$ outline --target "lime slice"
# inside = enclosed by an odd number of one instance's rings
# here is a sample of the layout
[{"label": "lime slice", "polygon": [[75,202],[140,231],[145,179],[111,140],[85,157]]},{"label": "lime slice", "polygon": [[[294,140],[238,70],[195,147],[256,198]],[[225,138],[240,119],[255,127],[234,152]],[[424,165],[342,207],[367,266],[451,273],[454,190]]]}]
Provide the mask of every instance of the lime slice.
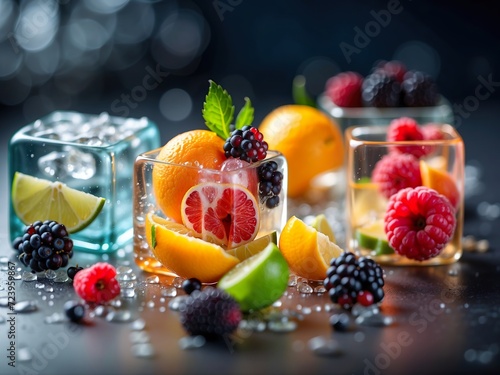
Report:
[{"label": "lime slice", "polygon": [[105,202],[104,198],[99,197],[73,189],[60,182],[52,182],[48,180],[38,178],[18,172],[16,172],[13,180],[11,193],[13,206],[14,210],[21,221],[25,224],[29,224],[38,220],[42,221],[47,220],[54,220],[65,225],[69,233],[74,233],[83,229],[93,221],[102,209]]},{"label": "lime slice", "polygon": [[382,220],[378,220],[363,227],[358,228],[356,232],[356,236],[359,246],[366,249],[370,249],[375,251],[376,255],[393,254],[394,250],[390,246],[388,242],[386,234],[384,228],[384,224]]},{"label": "lime slice", "polygon": [[335,243],[336,241],[334,232],[327,220],[325,215],[324,214],[320,214],[316,216],[314,220],[311,224],[311,226],[319,232],[324,234],[328,237],[330,241]]},{"label": "lime slice", "polygon": [[280,298],[288,286],[289,270],[288,265],[279,249],[274,243],[269,243],[266,248],[258,253],[238,264],[225,275],[220,280],[217,286],[231,295],[240,305],[241,311],[249,311],[261,309],[270,305]]},{"label": "lime slice", "polygon": [[246,244],[227,250],[227,253],[236,257],[241,261],[243,261],[252,256],[262,251],[270,243],[277,244],[277,235],[276,231],[274,231]]}]

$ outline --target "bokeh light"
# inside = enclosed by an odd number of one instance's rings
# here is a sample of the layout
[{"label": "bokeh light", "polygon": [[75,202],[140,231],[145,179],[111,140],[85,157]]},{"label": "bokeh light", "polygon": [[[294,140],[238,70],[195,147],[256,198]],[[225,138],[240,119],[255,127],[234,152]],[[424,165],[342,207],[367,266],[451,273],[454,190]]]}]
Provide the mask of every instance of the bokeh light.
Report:
[{"label": "bokeh light", "polygon": [[161,98],[159,103],[159,107],[160,111],[164,117],[168,120],[173,121],[181,121],[187,118],[190,114],[192,110],[193,105],[192,100],[189,94],[184,90],[178,88],[174,88],[167,91],[163,94]]}]

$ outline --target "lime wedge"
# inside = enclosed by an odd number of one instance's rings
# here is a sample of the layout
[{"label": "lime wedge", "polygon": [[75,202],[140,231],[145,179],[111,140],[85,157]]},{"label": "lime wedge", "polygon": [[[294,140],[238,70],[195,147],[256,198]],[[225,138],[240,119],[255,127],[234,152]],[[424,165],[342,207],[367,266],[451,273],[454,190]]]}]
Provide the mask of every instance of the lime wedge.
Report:
[{"label": "lime wedge", "polygon": [[253,311],[261,309],[270,305],[280,298],[288,286],[289,270],[288,265],[278,247],[273,243],[269,243],[264,250],[238,264],[225,275],[220,280],[217,286],[231,295],[240,305],[241,311]]},{"label": "lime wedge", "polygon": [[335,243],[336,241],[334,232],[327,220],[325,215],[324,214],[320,214],[316,216],[314,220],[311,224],[311,226],[319,232],[324,234],[328,237],[330,241]]},{"label": "lime wedge", "polygon": [[60,182],[52,182],[48,180],[38,178],[18,172],[16,172],[13,180],[11,194],[14,211],[21,221],[25,224],[29,224],[38,220],[42,221],[47,220],[54,220],[65,225],[69,233],[74,233],[83,229],[93,221],[102,209],[105,202],[104,198],[99,197],[71,188]]},{"label": "lime wedge", "polygon": [[277,244],[277,235],[276,230],[255,240],[240,246],[227,250],[227,253],[236,257],[241,261],[245,260],[250,257],[262,251],[270,243]]},{"label": "lime wedge", "polygon": [[393,254],[394,250],[390,246],[388,242],[386,234],[384,228],[384,224],[382,220],[378,220],[374,222],[365,226],[361,227],[356,230],[356,236],[358,243],[361,248],[370,249],[375,251],[376,255]]}]

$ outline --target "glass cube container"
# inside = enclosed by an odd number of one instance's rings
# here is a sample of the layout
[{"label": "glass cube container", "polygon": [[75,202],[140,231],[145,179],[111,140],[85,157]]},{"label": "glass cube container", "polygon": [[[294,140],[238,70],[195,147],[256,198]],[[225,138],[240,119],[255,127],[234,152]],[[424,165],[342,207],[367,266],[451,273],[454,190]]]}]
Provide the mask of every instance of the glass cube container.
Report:
[{"label": "glass cube container", "polygon": [[[184,176],[184,180],[176,183],[183,185],[180,189],[185,201],[185,196],[192,188],[214,184],[228,189],[242,187],[251,194],[258,207],[258,232],[255,239],[275,231],[278,235],[287,220],[287,198],[286,194],[287,178],[287,164],[283,155],[275,151],[268,151],[266,159],[241,167],[231,167],[223,171],[205,168],[193,165],[167,163],[156,159],[161,149],[155,149],[138,156],[135,163],[134,180],[134,255],[136,264],[145,271],[171,276],[190,277],[196,277],[196,275],[175,274],[156,259],[153,252],[151,240],[152,235],[147,233],[148,219],[151,224],[151,214],[154,215],[154,221],[160,223],[164,220],[181,222],[181,206],[180,202],[170,205],[173,210],[170,216],[162,210],[158,201],[155,190],[155,168],[168,170],[167,176]],[[278,170],[283,176],[280,193],[267,195],[262,192],[262,182],[259,182],[258,168],[267,162],[275,162]],[[232,198],[223,209],[223,214],[217,213],[217,218],[212,217],[208,219],[224,222],[226,226],[225,230],[226,234],[231,230],[227,228],[228,222],[226,215],[230,216],[234,219],[241,208],[237,208],[235,202]],[[205,236],[205,215],[200,220],[200,237],[209,242],[218,242],[208,230]],[[213,208],[212,201],[201,199],[201,204],[198,208],[205,212]],[[268,207],[267,202],[272,196],[276,206]],[[231,248],[223,243],[217,243],[227,250]],[[230,159],[238,163],[240,159]],[[171,216],[178,216],[176,220]],[[197,262],[196,258],[191,262]],[[163,197],[167,199],[174,197]]]},{"label": "glass cube container", "polygon": [[[457,131],[450,124],[435,125],[442,135],[441,140],[386,142],[387,126],[367,126],[349,127],[345,132],[348,162],[347,169],[347,245],[350,250],[362,255],[372,257],[380,263],[392,265],[429,265],[446,264],[456,262],[462,255],[462,239],[464,208],[464,143]],[[447,197],[454,208],[456,223],[451,239],[437,256],[423,261],[413,260],[398,254],[388,244],[384,226],[384,218],[389,198],[387,192],[383,192],[380,185],[372,179],[374,168],[383,157],[391,153],[401,152],[406,147],[419,148],[420,159],[415,158],[421,177],[422,185],[433,189]],[[394,180],[400,179],[394,174]]]},{"label": "glass cube container", "polygon": [[[16,172],[51,181],[61,182],[72,188],[101,197],[106,199],[103,209],[91,224],[82,230],[71,235],[75,250],[97,253],[113,252],[131,240],[133,235],[132,204],[132,190],[133,168],[135,158],[141,153],[160,146],[160,136],[156,125],[146,118],[137,119],[109,116],[106,112],[97,116],[75,112],[57,111],[23,127],[12,136],[9,146],[9,176],[11,185]],[[13,239],[21,234],[25,224],[16,216],[11,202],[10,209],[10,235]]]}]

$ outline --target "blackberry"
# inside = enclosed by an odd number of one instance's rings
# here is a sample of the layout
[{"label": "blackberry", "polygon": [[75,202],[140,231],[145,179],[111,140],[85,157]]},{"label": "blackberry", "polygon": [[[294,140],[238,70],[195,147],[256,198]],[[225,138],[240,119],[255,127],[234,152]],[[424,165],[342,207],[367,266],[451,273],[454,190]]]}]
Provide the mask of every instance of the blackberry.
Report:
[{"label": "blackberry", "polygon": [[362,98],[364,106],[383,107],[396,107],[400,105],[400,97],[401,85],[394,76],[380,71],[376,71],[365,78],[362,85]]},{"label": "blackberry", "polygon": [[72,266],[67,269],[67,275],[72,281],[76,275],[79,271],[83,270],[83,267],[79,266],[78,267],[78,263],[76,266]]},{"label": "blackberry", "polygon": [[47,220],[43,222],[38,221],[26,226],[24,232],[23,236],[15,238],[12,245],[18,251],[20,260],[25,266],[30,267],[33,272],[41,272],[49,269],[56,270],[62,267],[66,267],[73,254],[73,242],[68,236],[67,228],[64,225],[51,220]]},{"label": "blackberry", "polygon": [[73,322],[78,322],[82,321],[85,316],[85,307],[83,304],[73,301],[68,301],[64,304],[64,308],[66,316]]},{"label": "blackberry", "polygon": [[223,146],[226,158],[235,157],[250,163],[265,159],[266,155],[267,155],[268,145],[263,139],[263,134],[255,127],[247,125],[239,129],[233,130]]},{"label": "blackberry", "polygon": [[344,308],[348,309],[358,302],[365,306],[374,303],[380,302],[384,296],[383,288],[384,284],[383,272],[380,266],[374,260],[364,257],[357,258],[352,252],[345,252],[337,258],[333,258],[327,271],[327,276],[324,281],[324,286],[328,291],[332,302],[340,304]]},{"label": "blackberry", "polygon": [[404,106],[412,107],[435,106],[439,99],[439,94],[437,86],[430,76],[418,71],[414,71],[406,73],[402,86],[402,101]]},{"label": "blackberry", "polygon": [[180,319],[183,326],[190,335],[202,335],[208,338],[215,338],[232,333],[236,330],[242,317],[242,314],[238,304],[231,296],[221,289],[211,287],[207,287],[202,290],[195,290],[182,302],[179,309],[180,313]]},{"label": "blackberry", "polygon": [[341,332],[345,332],[349,330],[350,322],[349,314],[341,313],[339,314],[333,314],[329,319],[330,324],[335,331]]},{"label": "blackberry", "polygon": [[262,203],[265,203],[268,208],[273,208],[278,206],[280,202],[279,195],[282,189],[283,178],[283,174],[278,170],[278,164],[274,161],[270,161],[264,163],[258,167],[259,191],[259,195]]}]

